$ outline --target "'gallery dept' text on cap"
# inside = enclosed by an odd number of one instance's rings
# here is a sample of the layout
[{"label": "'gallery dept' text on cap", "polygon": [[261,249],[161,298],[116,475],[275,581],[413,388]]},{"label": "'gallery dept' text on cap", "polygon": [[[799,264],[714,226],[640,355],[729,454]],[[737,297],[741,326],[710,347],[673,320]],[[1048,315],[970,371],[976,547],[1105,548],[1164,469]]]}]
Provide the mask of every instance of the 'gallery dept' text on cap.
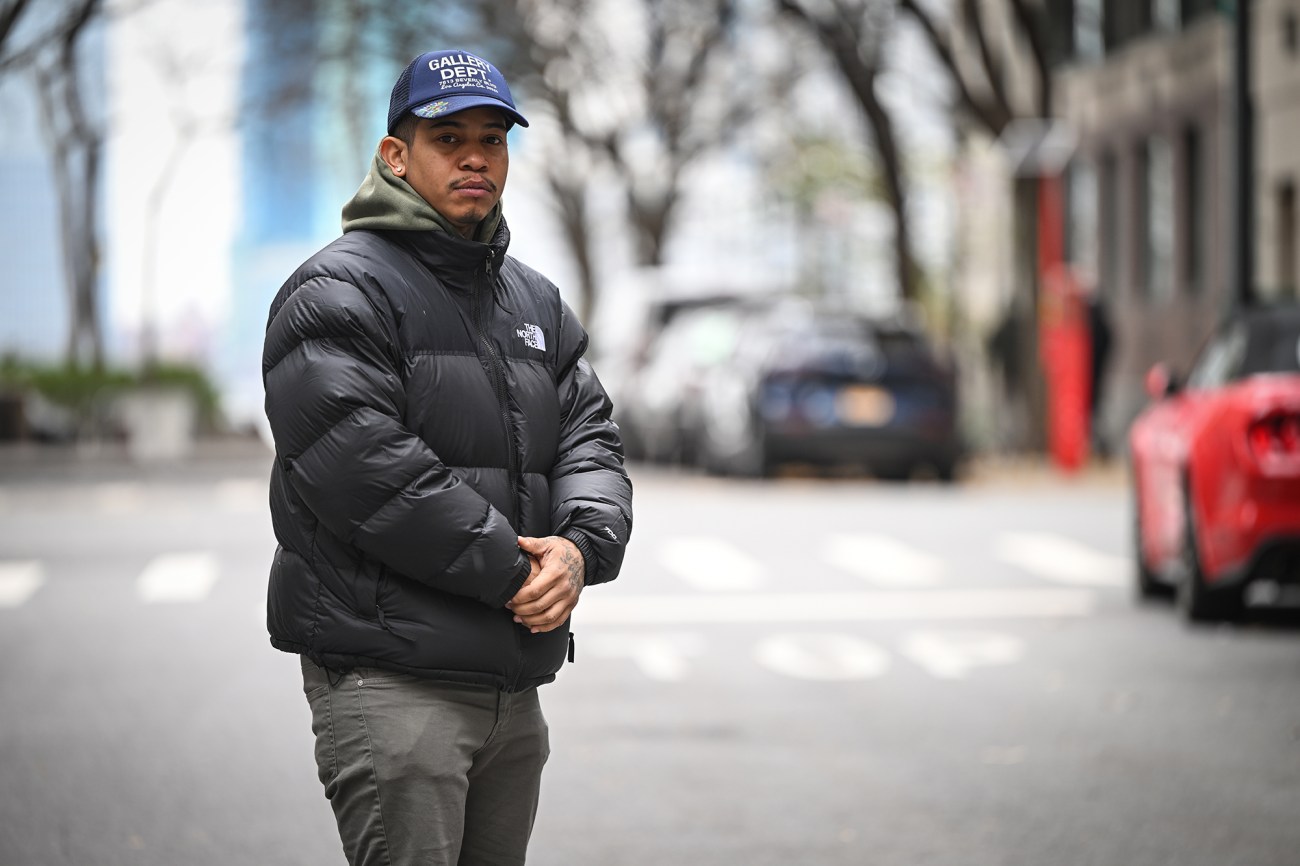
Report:
[{"label": "'gallery dept' text on cap", "polygon": [[394,88],[389,114],[389,133],[404,113],[408,111],[422,118],[431,118],[480,106],[499,108],[505,113],[509,122],[527,126],[527,120],[516,110],[509,87],[500,71],[489,62],[469,52],[453,49],[422,54],[407,66]]}]

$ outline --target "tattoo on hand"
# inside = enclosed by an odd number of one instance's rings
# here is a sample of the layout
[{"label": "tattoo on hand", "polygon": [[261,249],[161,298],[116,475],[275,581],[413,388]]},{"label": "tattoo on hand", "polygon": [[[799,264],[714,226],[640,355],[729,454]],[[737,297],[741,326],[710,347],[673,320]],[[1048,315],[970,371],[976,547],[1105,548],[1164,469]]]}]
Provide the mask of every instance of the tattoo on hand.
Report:
[{"label": "tattoo on hand", "polygon": [[582,590],[584,583],[584,561],[581,554],[566,547],[563,551],[562,558],[570,587],[576,593]]}]

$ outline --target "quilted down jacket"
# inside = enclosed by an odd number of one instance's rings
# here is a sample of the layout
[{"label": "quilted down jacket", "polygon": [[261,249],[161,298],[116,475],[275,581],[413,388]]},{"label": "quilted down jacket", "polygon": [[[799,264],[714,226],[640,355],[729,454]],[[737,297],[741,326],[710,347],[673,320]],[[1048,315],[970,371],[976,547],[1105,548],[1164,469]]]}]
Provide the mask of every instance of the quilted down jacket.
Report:
[{"label": "quilted down jacket", "polygon": [[516,536],[562,535],[572,540],[584,556],[588,586],[617,576],[631,529],[631,492],[611,404],[584,356],[588,337],[551,282],[506,254],[510,231],[500,219],[488,244],[435,230],[399,231],[353,229],[312,257],[283,285],[271,308],[263,361],[267,413],[277,446],[269,498],[278,545],[269,580],[268,625],[272,645],[332,668],[375,666],[448,681],[482,683],[515,692],[553,680],[569,649],[569,625],[533,635],[504,608],[530,572]]}]

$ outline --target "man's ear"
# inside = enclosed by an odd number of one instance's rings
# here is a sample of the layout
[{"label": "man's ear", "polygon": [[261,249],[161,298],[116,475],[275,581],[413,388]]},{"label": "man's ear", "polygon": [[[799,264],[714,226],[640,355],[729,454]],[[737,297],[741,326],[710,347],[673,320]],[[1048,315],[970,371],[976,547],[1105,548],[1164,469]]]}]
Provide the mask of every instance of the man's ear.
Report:
[{"label": "man's ear", "polygon": [[396,176],[403,177],[406,171],[409,149],[404,141],[394,136],[388,135],[381,140],[379,148],[380,156]]}]

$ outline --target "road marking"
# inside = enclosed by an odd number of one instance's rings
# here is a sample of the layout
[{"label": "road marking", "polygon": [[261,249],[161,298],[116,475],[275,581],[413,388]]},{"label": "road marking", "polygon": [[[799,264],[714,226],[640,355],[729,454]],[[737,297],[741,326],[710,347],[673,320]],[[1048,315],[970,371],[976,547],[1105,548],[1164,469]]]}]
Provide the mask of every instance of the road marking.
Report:
[{"label": "road marking", "polygon": [[1092,614],[1096,595],[1084,590],[1052,589],[984,589],[980,590],[885,591],[845,593],[762,594],[721,597],[704,595],[648,595],[624,596],[588,594],[574,614],[582,624],[629,625],[711,623],[854,622],[915,620],[961,620],[1077,617]]},{"label": "road marking", "polygon": [[696,634],[649,634],[599,633],[584,638],[582,645],[584,651],[589,650],[599,657],[612,659],[623,658],[629,659],[650,679],[663,682],[674,682],[682,680],[688,672],[688,660],[704,653],[704,641]]},{"label": "road marking", "polygon": [[27,602],[45,581],[42,564],[37,561],[11,561],[9,562],[0,562],[0,608],[16,608]]},{"label": "road marking", "polygon": [[822,559],[835,567],[855,575],[874,585],[893,588],[911,588],[937,585],[941,582],[945,566],[942,560],[929,553],[886,536],[875,534],[839,535],[830,537],[821,549]]},{"label": "road marking", "polygon": [[[827,682],[860,681],[881,677],[891,670],[895,654],[888,649],[854,634],[815,632],[766,635],[753,647],[753,660],[773,672],[796,679]],[[945,681],[959,681],[978,668],[1012,664],[1024,658],[1023,642],[1015,636],[999,632],[926,630],[903,634],[897,652],[934,678]],[[582,642],[583,651],[602,659],[630,661],[649,679],[661,682],[679,682],[690,676],[696,658],[713,654],[708,640],[697,632],[596,632],[587,632]]]},{"label": "road marking", "polygon": [[145,488],[141,482],[104,482],[93,487],[93,500],[100,512],[110,514],[130,514],[140,510],[145,501]]},{"label": "road marking", "polygon": [[257,511],[269,509],[269,481],[265,479],[228,479],[217,483],[214,490],[214,498],[223,510],[232,511]]},{"label": "road marking", "polygon": [[1036,532],[1007,532],[999,535],[995,540],[994,553],[1000,560],[1024,569],[1039,577],[1065,585],[1104,587],[1119,587],[1126,584],[1131,566],[1126,558],[1106,554],[1066,537],[1050,533]]},{"label": "road marking", "polygon": [[1022,745],[1014,745],[1010,746],[987,746],[980,753],[980,763],[990,766],[1016,766],[1024,763],[1028,754],[1027,748]]},{"label": "road marking", "polygon": [[763,583],[764,567],[757,559],[739,547],[727,541],[705,536],[687,536],[667,539],[660,547],[657,557],[664,567],[694,588],[705,591],[748,591],[758,587]]},{"label": "road marking", "polygon": [[906,637],[901,651],[907,657],[937,679],[962,680],[974,667],[1011,664],[1023,657],[1023,642],[1011,635],[993,632],[937,632],[927,631],[914,633]]},{"label": "road marking", "polygon": [[785,634],[767,637],[755,648],[755,656],[759,663],[775,672],[799,679],[836,682],[871,679],[881,676],[890,669],[891,659],[888,653],[874,644],[852,635],[836,634]]},{"label": "road marking", "polygon": [[138,577],[136,583],[138,596],[147,603],[195,602],[204,600],[218,577],[218,564],[215,555],[204,552],[166,554],[155,557]]}]

